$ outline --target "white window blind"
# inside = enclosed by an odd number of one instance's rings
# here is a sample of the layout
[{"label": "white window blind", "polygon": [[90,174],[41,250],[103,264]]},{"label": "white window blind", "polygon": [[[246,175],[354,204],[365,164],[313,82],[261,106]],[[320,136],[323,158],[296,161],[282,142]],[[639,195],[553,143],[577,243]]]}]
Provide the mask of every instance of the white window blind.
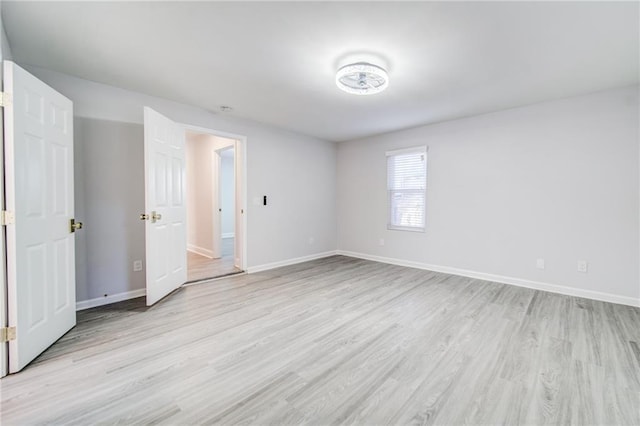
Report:
[{"label": "white window blind", "polygon": [[388,202],[389,209],[388,228],[392,229],[416,231],[425,231],[426,192],[427,150],[425,146],[387,152]]}]

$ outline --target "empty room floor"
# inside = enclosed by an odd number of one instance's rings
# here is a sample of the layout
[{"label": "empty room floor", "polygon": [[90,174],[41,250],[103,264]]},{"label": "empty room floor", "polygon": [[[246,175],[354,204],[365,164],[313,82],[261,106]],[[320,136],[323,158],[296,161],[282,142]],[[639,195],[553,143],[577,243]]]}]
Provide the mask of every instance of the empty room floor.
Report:
[{"label": "empty room floor", "polygon": [[190,282],[237,273],[242,271],[234,265],[234,238],[223,238],[221,246],[221,258],[217,259],[212,259],[195,253],[190,251],[187,252],[187,281]]},{"label": "empty room floor", "polygon": [[211,283],[182,288],[150,309],[139,299],[78,312],[78,325],[20,373],[1,380],[2,424],[164,423],[169,424],[221,423],[290,424],[300,423],[405,424],[640,424],[640,309],[450,275],[336,256],[255,274],[230,277]]}]

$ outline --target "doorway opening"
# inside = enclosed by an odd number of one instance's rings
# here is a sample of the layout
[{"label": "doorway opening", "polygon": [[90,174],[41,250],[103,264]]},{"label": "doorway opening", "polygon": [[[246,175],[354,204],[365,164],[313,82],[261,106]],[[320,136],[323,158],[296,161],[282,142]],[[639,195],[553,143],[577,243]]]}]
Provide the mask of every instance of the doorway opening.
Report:
[{"label": "doorway opening", "polygon": [[242,257],[242,218],[244,211],[239,209],[241,196],[241,144],[238,139],[196,130],[187,129],[185,134],[186,158],[187,254],[187,283],[196,282],[243,272]]}]

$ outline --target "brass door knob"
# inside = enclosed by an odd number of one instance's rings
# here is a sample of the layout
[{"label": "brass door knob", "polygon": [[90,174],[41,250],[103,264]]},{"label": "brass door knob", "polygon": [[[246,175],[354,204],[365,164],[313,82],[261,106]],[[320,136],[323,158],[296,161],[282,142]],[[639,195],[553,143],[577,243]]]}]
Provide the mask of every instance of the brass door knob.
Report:
[{"label": "brass door knob", "polygon": [[162,215],[156,212],[157,211],[152,211],[151,216],[151,222],[154,223],[162,219]]},{"label": "brass door knob", "polygon": [[83,228],[83,223],[81,222],[76,222],[75,219],[70,219],[70,232],[73,233],[77,230],[79,230]]},{"label": "brass door knob", "polygon": [[141,219],[139,220],[147,220],[149,219],[149,215],[145,213],[141,213],[143,214],[140,214],[139,218]]}]

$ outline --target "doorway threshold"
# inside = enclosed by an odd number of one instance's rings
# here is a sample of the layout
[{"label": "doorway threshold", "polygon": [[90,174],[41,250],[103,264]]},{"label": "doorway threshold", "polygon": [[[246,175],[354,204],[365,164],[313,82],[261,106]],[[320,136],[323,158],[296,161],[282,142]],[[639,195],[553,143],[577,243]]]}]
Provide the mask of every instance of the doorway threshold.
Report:
[{"label": "doorway threshold", "polygon": [[202,283],[215,281],[237,275],[247,275],[246,271],[234,271],[225,274],[207,278],[198,279],[190,281],[185,282],[182,286],[182,287],[189,286],[197,284],[202,284]]}]

